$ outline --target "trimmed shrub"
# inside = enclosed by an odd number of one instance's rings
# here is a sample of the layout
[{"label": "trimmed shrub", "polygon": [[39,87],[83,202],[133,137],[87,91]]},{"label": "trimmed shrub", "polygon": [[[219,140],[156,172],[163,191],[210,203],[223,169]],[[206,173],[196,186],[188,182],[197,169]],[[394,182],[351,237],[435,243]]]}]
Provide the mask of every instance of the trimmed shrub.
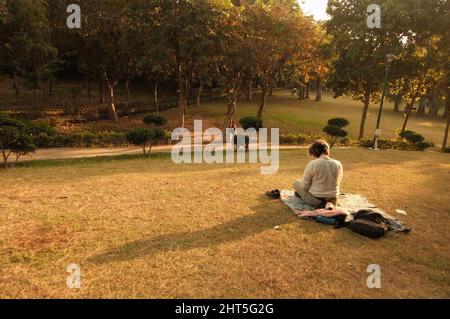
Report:
[{"label": "trimmed shrub", "polygon": [[146,117],[143,118],[143,122],[148,125],[150,125],[152,124],[158,127],[165,125],[167,122],[166,116],[165,118],[164,116],[154,113],[150,113],[144,116]]},{"label": "trimmed shrub", "polygon": [[[150,152],[153,143],[157,143],[162,140],[165,136],[165,132],[158,128],[151,128],[153,129],[145,128],[138,128],[130,131],[126,134],[126,138],[128,142],[134,145],[141,146],[143,151],[144,156],[148,156]],[[146,150],[148,146],[148,151]]]},{"label": "trimmed shrub", "polygon": [[331,119],[326,123],[330,126],[335,126],[341,128],[348,126],[350,123],[347,119],[343,118],[335,118]]},{"label": "trimmed shrub", "polygon": [[329,120],[328,120],[327,124],[329,124],[327,126],[323,128],[323,132],[325,132],[330,138],[330,147],[333,147],[339,140],[343,141],[346,136],[349,135],[347,131],[343,130],[343,127],[347,127],[350,123],[347,119],[343,118],[333,118]]},{"label": "trimmed shrub", "polygon": [[422,151],[426,149],[434,146],[434,144],[433,143],[424,141],[425,142],[420,142],[412,144],[413,145],[413,149],[417,150]]},{"label": "trimmed shrub", "polygon": [[348,132],[337,126],[327,125],[323,130],[329,137],[330,135],[330,147],[333,147],[339,139],[341,139],[345,138],[348,134]]},{"label": "trimmed shrub", "polygon": [[14,153],[16,157],[15,162],[17,162],[20,157],[28,154],[33,153],[37,150],[37,146],[35,145],[33,137],[27,134],[19,134],[14,141],[11,146],[11,150],[13,154]]},{"label": "trimmed shrub", "polygon": [[0,112],[0,126],[6,126],[15,127],[19,129],[23,129],[25,127],[25,123],[21,120],[14,118],[12,118],[7,114],[3,112]]},{"label": "trimmed shrub", "polygon": [[421,135],[413,131],[407,130],[399,133],[399,137],[402,139],[403,139],[412,144],[416,144],[421,143],[425,141],[425,138]]},{"label": "trimmed shrub", "polygon": [[241,125],[244,130],[251,128],[258,130],[261,128],[263,128],[263,121],[261,118],[254,116],[246,116],[248,117],[244,117],[239,120],[239,124]]},{"label": "trimmed shrub", "polygon": [[[5,169],[9,167],[8,162],[12,153],[16,157],[15,161],[16,163],[21,156],[34,152],[37,148],[35,144],[33,135],[28,132],[33,128],[31,121],[29,124],[28,122],[12,118],[8,115],[4,113],[0,113],[0,148]],[[38,130],[36,127],[36,133]]]}]

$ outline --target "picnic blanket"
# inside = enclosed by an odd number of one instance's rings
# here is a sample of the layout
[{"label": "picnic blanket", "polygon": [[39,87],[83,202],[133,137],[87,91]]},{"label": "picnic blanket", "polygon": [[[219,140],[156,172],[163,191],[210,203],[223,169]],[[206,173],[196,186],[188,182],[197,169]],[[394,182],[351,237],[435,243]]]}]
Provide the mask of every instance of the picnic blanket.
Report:
[{"label": "picnic blanket", "polygon": [[[354,214],[360,210],[371,210],[379,213],[385,217],[389,221],[390,229],[396,232],[410,233],[410,229],[406,227],[403,223],[380,209],[375,205],[369,202],[369,201],[365,196],[357,194],[342,194],[339,198],[337,208],[338,210],[347,214],[346,223],[352,220]],[[281,201],[293,211],[313,211],[315,208],[308,205],[303,202],[302,199],[295,195],[295,190],[281,190]]]}]

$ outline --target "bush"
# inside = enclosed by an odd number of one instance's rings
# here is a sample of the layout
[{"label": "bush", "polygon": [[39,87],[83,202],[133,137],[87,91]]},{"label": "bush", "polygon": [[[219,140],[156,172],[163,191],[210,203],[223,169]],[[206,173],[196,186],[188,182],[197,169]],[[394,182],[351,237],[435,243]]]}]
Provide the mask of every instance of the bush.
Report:
[{"label": "bush", "polygon": [[14,153],[16,157],[15,162],[17,162],[20,157],[28,154],[33,153],[37,150],[37,146],[35,145],[33,137],[27,134],[19,134],[14,141],[11,146],[11,150],[13,154]]},{"label": "bush", "polygon": [[171,144],[172,140],[171,138],[172,136],[172,131],[168,130],[165,130],[164,133],[164,137],[163,142],[165,141],[168,143],[166,144]]},{"label": "bush", "polygon": [[30,121],[23,121],[23,122],[25,126],[24,128],[27,133],[31,135],[36,136],[40,134],[45,134],[48,136],[53,136],[57,134],[57,132],[54,128],[47,124],[35,123],[34,123]]},{"label": "bush", "polygon": [[80,148],[82,146],[90,147],[94,145],[95,143],[96,136],[94,133],[87,131],[83,132],[82,131],[79,135],[78,142],[79,140],[79,144]]},{"label": "bush", "polygon": [[48,134],[44,133],[40,133],[34,136],[33,135],[35,145],[39,148],[41,148],[48,147],[48,146],[50,143],[51,138]]},{"label": "bush", "polygon": [[330,126],[334,126],[340,128],[342,128],[348,126],[350,123],[347,119],[343,118],[334,118],[332,119],[331,119],[326,123]]},{"label": "bush", "polygon": [[407,130],[399,133],[399,137],[402,139],[403,139],[412,144],[416,144],[423,143],[425,139],[423,136],[413,131]]},{"label": "bush", "polygon": [[348,134],[348,132],[337,126],[327,125],[323,130],[327,135],[331,137],[330,142],[330,147],[333,147],[339,139],[341,139],[345,138]]},{"label": "bush", "polygon": [[343,130],[343,126],[344,128],[350,124],[348,120],[344,118],[333,118],[329,120],[328,120],[327,124],[329,124],[327,126],[323,128],[323,132],[325,132],[329,137],[330,135],[330,147],[334,146],[338,140],[344,141],[344,138],[348,135],[347,131]]},{"label": "bush", "polygon": [[239,124],[241,125],[244,130],[246,130],[250,128],[254,128],[254,129],[258,130],[261,128],[263,128],[263,121],[261,118],[254,116],[246,116],[248,117],[244,117],[239,120]]},{"label": "bush", "polygon": [[34,152],[37,148],[34,142],[33,134],[32,136],[28,131],[32,126],[32,124],[27,122],[12,118],[8,115],[4,113],[0,113],[0,148],[3,159],[4,167],[8,169],[8,161],[12,153],[16,156],[15,163],[22,156]]},{"label": "bush", "polygon": [[1,112],[0,113],[0,126],[4,126],[15,127],[19,129],[23,129],[25,125],[25,123],[21,120],[13,118],[11,118],[8,114]]},{"label": "bush", "polygon": [[51,139],[50,139],[48,147],[75,147],[80,145],[78,144],[77,144],[79,140],[76,134],[72,134],[68,133],[70,134],[59,134],[53,138]]},{"label": "bush", "polygon": [[51,126],[46,124],[34,123],[30,121],[23,121],[24,125],[24,132],[29,135],[33,138],[33,142],[37,148],[45,147],[49,144],[50,138],[56,135],[57,131]]},{"label": "bush", "polygon": [[109,131],[101,131],[103,132],[98,132],[94,135],[96,136],[95,141],[95,145],[104,146],[119,146],[126,145],[127,141],[125,137],[125,133],[121,132]]},{"label": "bush", "polygon": [[[422,151],[428,148],[433,146],[433,143],[423,142],[413,144],[402,140],[395,139],[379,138],[378,141],[378,148],[381,149],[410,150],[408,151]],[[373,148],[373,138],[366,138],[359,141],[359,145],[362,147]]]},{"label": "bush", "polygon": [[291,134],[288,134],[280,135],[280,144],[291,145],[302,145],[310,143],[316,139],[316,138],[312,136],[299,133],[300,134],[289,133]]},{"label": "bush", "polygon": [[74,147],[109,146],[123,146],[128,144],[128,143],[125,137],[125,133],[119,132],[109,131],[93,132],[85,131],[72,133],[58,134],[47,139],[43,147],[48,147],[52,148],[57,147]]},{"label": "bush", "polygon": [[[158,128],[148,129],[150,128],[138,128],[130,131],[126,134],[126,138],[128,142],[134,145],[141,146],[143,151],[144,156],[148,156],[150,152],[153,143],[157,143],[162,140],[165,136],[165,132]],[[148,151],[146,150],[148,145]]]},{"label": "bush", "polygon": [[340,127],[329,125],[322,130],[328,135],[334,137],[342,138],[347,136],[348,134],[344,129],[343,131]]},{"label": "bush", "polygon": [[143,120],[144,123],[150,125],[152,124],[158,127],[165,125],[167,122],[166,116],[165,118],[164,116],[154,113],[150,113],[146,115]]},{"label": "bush", "polygon": [[[399,146],[401,141],[393,139],[379,138],[378,141],[378,148],[381,149],[398,149]],[[365,138],[360,140],[359,139],[359,144],[361,147],[372,148],[374,142],[373,138]],[[402,142],[405,144],[407,143]]]}]

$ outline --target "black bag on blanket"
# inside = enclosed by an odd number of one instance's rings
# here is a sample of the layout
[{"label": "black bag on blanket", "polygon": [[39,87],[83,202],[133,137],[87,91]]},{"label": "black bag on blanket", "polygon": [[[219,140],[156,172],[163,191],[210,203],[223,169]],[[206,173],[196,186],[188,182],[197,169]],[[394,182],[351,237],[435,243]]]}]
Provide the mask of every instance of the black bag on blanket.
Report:
[{"label": "black bag on blanket", "polygon": [[353,220],[348,224],[348,228],[355,232],[359,234],[370,238],[375,239],[382,237],[389,229],[389,221],[383,216],[379,213],[369,210],[360,210],[353,216]]}]

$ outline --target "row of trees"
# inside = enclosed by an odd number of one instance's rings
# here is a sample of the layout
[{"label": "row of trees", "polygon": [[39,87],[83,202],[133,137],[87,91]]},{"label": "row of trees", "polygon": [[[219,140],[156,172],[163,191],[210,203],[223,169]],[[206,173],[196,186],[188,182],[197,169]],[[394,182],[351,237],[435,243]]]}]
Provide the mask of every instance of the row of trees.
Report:
[{"label": "row of trees", "polygon": [[[395,111],[399,111],[399,101],[404,100],[406,104],[401,132],[406,131],[408,121],[418,102],[426,98],[434,104],[445,104],[444,116],[450,121],[450,23],[449,1],[445,0],[404,0],[400,1],[386,0],[380,1],[382,28],[369,28],[366,23],[366,7],[374,1],[366,0],[329,0],[327,11],[332,18],[326,24],[327,33],[330,38],[329,50],[335,54],[329,61],[330,70],[328,84],[338,97],[346,93],[364,104],[359,134],[359,138],[363,138],[365,131],[365,124],[370,102],[379,102],[383,86],[385,71],[387,64],[386,55],[395,55],[390,74],[389,93],[395,101]],[[423,113],[425,104],[421,102],[416,111]],[[447,123],[446,137],[449,132]],[[443,148],[447,142],[445,138]]]},{"label": "row of trees", "polygon": [[252,87],[259,86],[262,92],[257,112],[257,116],[262,116],[268,94],[278,81],[299,85],[320,72],[319,43],[322,36],[320,28],[312,19],[304,16],[296,0],[255,0],[241,1],[219,0],[111,0],[104,1],[81,0],[81,29],[69,29],[66,24],[66,9],[71,1],[59,0],[5,0],[7,13],[2,21],[0,63],[1,70],[13,79],[26,78],[35,92],[45,83],[51,89],[54,75],[57,68],[67,70],[73,67],[90,81],[99,83],[99,89],[102,93],[104,87],[108,89],[111,118],[117,120],[115,90],[119,82],[125,83],[128,92],[128,83],[135,77],[143,78],[154,84],[155,102],[158,109],[158,85],[169,78],[177,82],[181,126],[183,126],[188,96],[195,89],[198,103],[205,86],[220,87],[229,100],[225,126],[232,122],[236,109],[237,98],[246,91],[251,96]]},{"label": "row of trees", "polygon": [[[257,114],[261,118],[265,107],[267,96],[276,84],[281,83],[300,88],[302,98],[312,82],[316,83],[319,101],[321,88],[325,81],[337,96],[348,95],[363,102],[359,138],[364,136],[369,103],[379,101],[383,84],[386,54],[395,54],[396,59],[392,64],[389,95],[396,101],[405,100],[406,106],[402,131],[406,131],[408,121],[418,102],[426,98],[434,105],[446,102],[445,114],[449,115],[449,39],[450,21],[448,0],[380,0],[382,27],[370,29],[366,23],[369,0],[329,0],[328,11],[331,19],[325,23],[317,23],[303,14],[296,0],[107,0],[103,1],[87,0],[79,1],[81,9],[81,29],[71,29],[66,25],[68,0],[2,0],[0,4],[0,72],[10,76],[17,96],[20,92],[19,80],[24,79],[35,95],[45,87],[51,93],[57,71],[74,71],[82,74],[89,83],[98,82],[100,99],[107,88],[111,118],[116,120],[115,91],[118,84],[124,83],[129,96],[129,82],[134,78],[146,79],[153,87],[157,112],[159,83],[169,80],[177,84],[180,126],[184,126],[188,98],[195,89],[198,104],[205,86],[220,88],[228,99],[225,126],[229,126],[235,115],[238,97],[245,93],[251,98],[252,87],[259,86],[261,91]],[[420,103],[417,112],[423,112],[425,103]]]}]

